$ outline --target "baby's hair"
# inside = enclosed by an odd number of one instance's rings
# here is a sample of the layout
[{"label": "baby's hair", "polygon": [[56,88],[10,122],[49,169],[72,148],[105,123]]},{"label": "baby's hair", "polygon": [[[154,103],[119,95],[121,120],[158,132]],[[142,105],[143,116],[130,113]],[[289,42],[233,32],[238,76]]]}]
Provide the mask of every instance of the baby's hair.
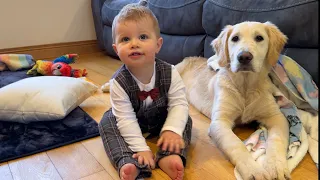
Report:
[{"label": "baby's hair", "polygon": [[135,3],[129,4],[123,7],[116,17],[114,19],[112,25],[112,35],[113,43],[115,43],[115,33],[116,25],[120,22],[122,22],[130,20],[139,21],[142,19],[146,19],[146,18],[152,21],[157,38],[160,38],[160,30],[157,18],[156,17],[150,9],[146,7],[146,3],[148,2],[142,0],[138,3]]}]

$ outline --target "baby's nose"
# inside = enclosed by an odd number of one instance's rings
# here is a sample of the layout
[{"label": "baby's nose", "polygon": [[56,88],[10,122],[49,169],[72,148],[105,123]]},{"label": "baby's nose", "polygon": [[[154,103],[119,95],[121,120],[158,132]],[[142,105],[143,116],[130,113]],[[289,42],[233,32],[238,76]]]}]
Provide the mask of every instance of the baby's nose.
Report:
[{"label": "baby's nose", "polygon": [[138,48],[139,46],[139,42],[138,41],[133,39],[131,42],[131,48]]}]

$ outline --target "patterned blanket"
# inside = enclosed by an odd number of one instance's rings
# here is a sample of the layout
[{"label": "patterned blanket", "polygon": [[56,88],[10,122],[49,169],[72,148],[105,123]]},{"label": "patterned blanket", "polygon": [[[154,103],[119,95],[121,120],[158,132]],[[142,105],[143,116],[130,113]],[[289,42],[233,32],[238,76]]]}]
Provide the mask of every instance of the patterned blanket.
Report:
[{"label": "patterned blanket", "polygon": [[[302,128],[302,124],[300,115],[298,112],[298,108],[304,110],[313,114],[317,116],[318,110],[318,88],[307,71],[303,69],[300,65],[290,58],[286,56],[280,56],[278,63],[275,66],[270,74],[271,79],[278,89],[273,93],[280,107],[281,112],[285,115],[289,123],[290,127],[289,142],[288,155],[288,159],[293,157],[301,144],[300,135]],[[287,93],[287,96],[283,95]],[[285,97],[291,97],[288,99]],[[284,92],[282,95],[282,91]]]}]

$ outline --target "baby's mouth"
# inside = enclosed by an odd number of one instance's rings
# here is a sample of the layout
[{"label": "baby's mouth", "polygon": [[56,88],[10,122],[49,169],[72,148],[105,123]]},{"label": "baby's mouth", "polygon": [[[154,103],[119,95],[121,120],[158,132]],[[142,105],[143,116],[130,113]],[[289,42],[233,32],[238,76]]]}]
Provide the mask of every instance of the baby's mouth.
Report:
[{"label": "baby's mouth", "polygon": [[130,56],[140,56],[144,54],[139,52],[138,52],[134,52],[129,55]]}]

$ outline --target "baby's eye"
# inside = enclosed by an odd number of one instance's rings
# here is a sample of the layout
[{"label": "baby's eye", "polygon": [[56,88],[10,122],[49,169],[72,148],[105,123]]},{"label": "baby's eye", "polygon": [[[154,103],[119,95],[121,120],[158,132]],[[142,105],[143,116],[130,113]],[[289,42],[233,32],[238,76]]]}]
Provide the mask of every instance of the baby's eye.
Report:
[{"label": "baby's eye", "polygon": [[140,39],[143,40],[148,39],[148,36],[144,34],[142,34],[141,36],[140,34]]},{"label": "baby's eye", "polygon": [[121,40],[121,42],[126,42],[130,40],[128,37],[123,37]]}]

